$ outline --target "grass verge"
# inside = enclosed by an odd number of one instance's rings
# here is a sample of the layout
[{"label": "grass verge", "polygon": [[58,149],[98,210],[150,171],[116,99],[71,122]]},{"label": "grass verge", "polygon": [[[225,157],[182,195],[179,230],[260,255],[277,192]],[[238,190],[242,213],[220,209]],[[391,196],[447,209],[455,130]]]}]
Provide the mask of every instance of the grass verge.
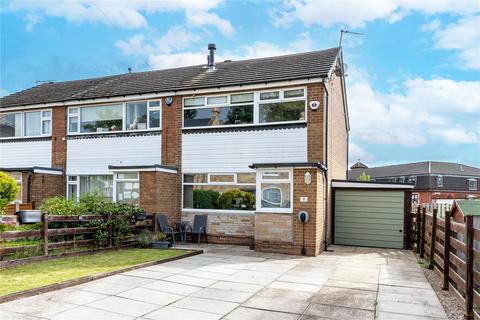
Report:
[{"label": "grass verge", "polygon": [[45,261],[35,262],[29,264],[2,269],[0,269],[0,296],[62,282],[78,278],[112,271],[144,263],[162,260],[184,254],[188,252],[184,250],[167,249],[163,250],[157,249],[140,249],[132,248],[106,252],[102,252],[91,255],[72,257],[68,257]]}]

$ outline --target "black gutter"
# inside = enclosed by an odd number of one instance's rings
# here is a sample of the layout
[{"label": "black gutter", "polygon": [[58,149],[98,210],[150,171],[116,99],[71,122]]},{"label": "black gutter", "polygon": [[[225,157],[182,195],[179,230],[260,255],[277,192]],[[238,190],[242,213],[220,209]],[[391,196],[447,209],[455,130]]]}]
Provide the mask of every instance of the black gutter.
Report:
[{"label": "black gutter", "polygon": [[[328,169],[328,148],[329,144],[328,141],[329,107],[329,93],[324,81],[321,82],[325,91],[325,113],[324,117],[326,120],[324,121],[325,125],[324,127],[325,133],[325,140],[324,138],[325,143],[324,147],[325,153],[325,165]],[[328,183],[327,170],[323,171],[325,183],[324,182],[325,188],[324,205],[325,209],[324,222],[324,238],[325,236],[324,244],[324,248],[327,252],[328,242],[327,238],[328,228],[328,220],[327,216],[329,212],[328,209]],[[331,216],[333,222],[333,212]]]}]

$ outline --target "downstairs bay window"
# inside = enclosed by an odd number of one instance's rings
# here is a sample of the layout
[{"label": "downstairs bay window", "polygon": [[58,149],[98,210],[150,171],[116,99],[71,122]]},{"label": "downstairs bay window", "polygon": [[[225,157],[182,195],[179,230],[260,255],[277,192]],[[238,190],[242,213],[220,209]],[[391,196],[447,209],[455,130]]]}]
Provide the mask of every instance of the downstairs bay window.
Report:
[{"label": "downstairs bay window", "polygon": [[199,174],[185,174],[183,180],[183,209],[189,209],[224,210],[255,210],[255,173],[201,173]]},{"label": "downstairs bay window", "polygon": [[138,204],[139,200],[139,172],[120,172],[115,174],[116,198],[115,196],[116,202],[123,203],[134,204]]},{"label": "downstairs bay window", "polygon": [[271,170],[261,170],[257,171],[257,211],[274,212],[292,212],[293,187],[292,184],[292,171],[286,170],[277,170],[273,169]]}]

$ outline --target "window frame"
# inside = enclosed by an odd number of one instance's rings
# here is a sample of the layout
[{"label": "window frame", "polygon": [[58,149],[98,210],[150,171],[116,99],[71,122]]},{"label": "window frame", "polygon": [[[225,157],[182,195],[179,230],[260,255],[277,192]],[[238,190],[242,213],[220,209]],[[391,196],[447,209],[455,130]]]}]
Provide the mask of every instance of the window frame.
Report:
[{"label": "window frame", "polygon": [[[80,198],[80,185],[81,177],[98,176],[112,176],[111,172],[106,174],[80,174],[66,175],[66,198],[70,200],[68,189],[69,185],[76,185],[77,187],[76,195],[77,199],[77,203]],[[112,203],[116,203],[116,191],[115,180],[115,176],[113,173],[112,182]],[[75,180],[70,180],[71,177],[75,177]]]},{"label": "window frame", "polygon": [[[237,175],[247,173],[251,174],[255,174],[255,172],[212,172],[208,173],[202,172],[183,172],[182,175],[181,210],[185,212],[213,213],[221,213],[244,214],[254,214],[256,210],[238,210],[228,209],[230,210],[222,209],[207,209],[185,208],[184,205],[184,186],[188,185],[195,186],[253,186],[257,188],[256,182],[248,183],[242,183],[237,182],[238,180]],[[194,175],[196,174],[207,174],[207,182],[195,183],[197,182],[185,182],[185,175]],[[234,175],[234,182],[214,182],[210,183],[210,175]],[[257,192],[255,188],[255,196],[257,196]]]},{"label": "window frame", "polygon": [[[471,179],[468,179],[468,190],[470,191],[474,191],[478,190],[478,180],[473,178],[469,178]],[[474,188],[470,186],[473,182]]]},{"label": "window frame", "polygon": [[[293,196],[293,169],[287,169],[267,168],[257,169],[256,175],[257,179],[256,186],[256,212],[275,213],[286,213],[290,214],[293,213],[293,204],[294,200]],[[262,183],[267,183],[278,184],[289,183],[290,187],[290,208],[266,208],[262,207],[261,203],[262,201],[263,191],[261,187]],[[268,179],[264,180],[262,174],[266,172],[288,172],[290,178],[286,179]]]},{"label": "window frame", "polygon": [[[125,182],[138,183],[138,194],[137,203],[135,204],[139,205],[140,203],[140,188],[141,190],[140,181],[140,172],[138,171],[118,171],[113,173],[113,195],[112,199],[113,203],[118,203],[117,194],[117,183],[120,182]],[[137,173],[137,178],[118,178],[118,174],[122,174],[120,173]]]},{"label": "window frame", "polygon": [[[95,135],[123,133],[128,133],[141,132],[162,130],[162,110],[163,102],[161,97],[157,99],[137,100],[96,104],[77,106],[72,106],[68,107],[67,112],[67,135],[71,136],[82,135]],[[121,130],[116,131],[94,132],[80,132],[81,122],[81,109],[83,108],[94,107],[111,106],[114,105],[121,105],[122,109],[122,126]],[[127,130],[127,104],[141,103],[146,101],[147,105],[147,124],[146,129]],[[160,116],[159,119],[159,127],[150,127],[150,111],[159,111]],[[77,117],[77,126],[76,131],[69,131],[70,118],[74,118]],[[159,102],[159,106],[149,106],[153,102]],[[76,114],[71,114],[69,110],[74,110],[78,110]]]},{"label": "window frame", "polygon": [[[39,109],[24,111],[1,112],[0,114],[3,115],[16,114],[20,114],[20,135],[11,137],[0,137],[0,140],[19,139],[41,138],[42,137],[51,137],[52,133],[52,124],[53,112],[51,108],[44,109]],[[26,113],[34,113],[39,111],[40,115],[40,121],[39,123],[41,135],[26,135],[25,132],[25,123],[26,125],[25,116]],[[48,126],[49,132],[47,133],[43,133],[43,121],[49,121],[49,128]],[[47,111],[51,113],[49,117],[43,117],[43,113]]]},{"label": "window frame", "polygon": [[438,175],[437,177],[436,175],[436,183],[437,187],[444,187],[444,180],[442,175]]},{"label": "window frame", "polygon": [[[208,95],[196,95],[186,96],[182,98],[182,129],[188,130],[216,128],[242,127],[263,126],[299,123],[307,123],[308,119],[308,103],[307,86],[295,86],[297,87],[263,89],[261,90],[253,90],[237,92],[224,93]],[[185,127],[185,110],[203,109],[215,107],[225,107],[246,106],[253,105],[253,123],[249,124],[212,125],[210,126],[199,126]],[[305,104],[304,108],[305,118],[304,120],[283,121],[271,122],[260,122],[259,115],[260,104],[276,103],[300,101],[300,100],[304,100]],[[231,95],[240,94],[245,94],[248,93],[253,93],[253,102],[231,103]],[[203,98],[204,104],[199,106],[185,107],[185,100],[191,98]],[[217,104],[207,104],[208,98],[223,96],[227,95],[227,103]],[[284,91],[298,90],[302,89],[304,93],[302,97],[298,97],[284,98]],[[279,99],[260,100],[261,93],[274,92],[279,91]]]}]

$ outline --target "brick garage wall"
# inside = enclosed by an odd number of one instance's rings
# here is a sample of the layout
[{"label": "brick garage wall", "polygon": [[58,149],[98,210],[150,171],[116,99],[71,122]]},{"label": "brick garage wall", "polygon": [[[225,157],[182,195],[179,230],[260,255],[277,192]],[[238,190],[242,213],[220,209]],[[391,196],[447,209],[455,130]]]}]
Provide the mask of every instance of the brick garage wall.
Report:
[{"label": "brick garage wall", "polygon": [[[47,198],[57,196],[65,196],[65,190],[64,179],[63,175],[57,175],[43,174],[33,173],[31,177],[31,201],[33,209],[38,209],[42,201]],[[24,186],[25,194],[27,191],[27,179]]]},{"label": "brick garage wall", "polygon": [[[253,244],[255,216],[254,214],[241,213],[237,214],[233,213],[208,213],[207,228],[208,241],[212,243],[247,245]],[[193,219],[196,214],[204,214],[206,213],[182,212],[182,221],[186,221],[193,225]]]},{"label": "brick garage wall", "polygon": [[140,196],[139,205],[149,213],[158,213],[166,215],[170,223],[178,221],[182,218],[180,216],[179,199],[180,195],[177,191],[179,182],[179,174],[154,171],[150,171],[146,172],[140,172]]},{"label": "brick garage wall", "polygon": [[[255,250],[265,252],[274,252],[300,255],[304,245],[305,247],[307,256],[317,256],[323,249],[323,228],[324,224],[323,191],[323,184],[322,173],[316,168],[310,169],[294,169],[293,184],[293,214],[288,215],[271,213],[257,213],[255,223]],[[305,226],[297,220],[297,214],[301,211],[307,211],[311,217]],[[305,172],[311,173],[312,181],[310,185],[305,184]],[[300,202],[300,197],[307,197],[309,202]]]}]

